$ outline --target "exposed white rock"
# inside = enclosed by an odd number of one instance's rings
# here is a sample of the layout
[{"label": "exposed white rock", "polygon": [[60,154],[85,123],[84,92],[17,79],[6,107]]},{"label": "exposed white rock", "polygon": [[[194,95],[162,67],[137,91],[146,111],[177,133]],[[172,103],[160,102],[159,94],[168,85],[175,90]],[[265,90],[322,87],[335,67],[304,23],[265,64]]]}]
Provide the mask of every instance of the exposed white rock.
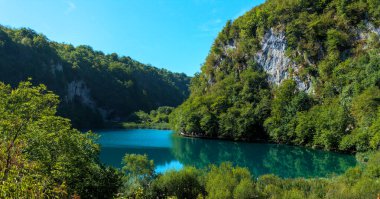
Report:
[{"label": "exposed white rock", "polygon": [[56,73],[57,72],[62,72],[63,71],[63,67],[61,63],[56,63],[58,64],[51,64],[51,72],[54,76]]},{"label": "exposed white rock", "polygon": [[[262,49],[256,53],[255,60],[269,75],[269,82],[273,84],[279,85],[283,80],[290,78],[289,70],[292,70],[296,75],[300,67],[288,57],[285,55],[286,45],[287,45],[284,31],[276,31],[272,28],[265,34],[261,43]],[[294,79],[297,83],[299,90],[309,91],[311,85],[311,81],[303,82],[295,75]]]},{"label": "exposed white rock", "polygon": [[369,39],[371,34],[374,33],[378,35],[379,37],[380,35],[380,27],[376,28],[372,23],[368,22],[366,22],[365,25],[365,29],[357,29],[356,32],[358,36],[357,37],[358,40],[364,40]]},{"label": "exposed white rock", "polygon": [[95,103],[92,99],[90,95],[90,91],[86,85],[84,81],[80,80],[81,81],[73,81],[68,84],[67,92],[67,96],[66,100],[69,101],[73,101],[75,97],[79,97],[79,98],[83,104],[87,105],[88,107],[95,108]]},{"label": "exposed white rock", "polygon": [[371,32],[376,34],[379,35],[380,35],[380,27],[377,27],[377,28],[371,23],[366,23],[366,25],[369,31],[371,31]]},{"label": "exposed white rock", "polygon": [[230,40],[227,45],[224,46],[224,53],[227,54],[228,54],[228,50],[232,50],[236,49],[236,44],[235,40]]},{"label": "exposed white rock", "polygon": [[64,99],[66,102],[70,102],[74,100],[77,96],[81,102],[83,104],[89,107],[94,110],[97,110],[100,114],[104,121],[105,119],[106,121],[109,115],[112,111],[101,107],[98,107],[95,102],[92,98],[90,94],[90,89],[88,88],[83,80],[78,80],[76,81],[71,81],[67,86],[67,94]]}]

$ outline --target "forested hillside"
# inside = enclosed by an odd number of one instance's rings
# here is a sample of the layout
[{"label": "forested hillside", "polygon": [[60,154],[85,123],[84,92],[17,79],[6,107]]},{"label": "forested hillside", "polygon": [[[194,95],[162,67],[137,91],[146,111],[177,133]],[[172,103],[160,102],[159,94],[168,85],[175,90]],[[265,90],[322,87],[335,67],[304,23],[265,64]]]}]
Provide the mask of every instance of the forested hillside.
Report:
[{"label": "forested hillside", "polygon": [[[98,156],[100,147],[97,143],[97,136],[90,132],[84,133],[72,128],[69,120],[56,115],[56,111],[59,101],[58,96],[47,90],[44,85],[34,86],[29,82],[21,82],[17,87],[13,88],[0,82],[0,198],[121,198],[188,198],[227,199],[278,198],[284,199],[325,198],[339,199],[344,198],[378,198],[380,187],[380,152],[358,155],[359,165],[346,171],[343,175],[326,178],[295,178],[283,179],[274,175],[253,176],[247,168],[235,167],[230,163],[223,163],[219,165],[211,165],[207,168],[201,169],[193,167],[185,167],[180,170],[171,170],[161,174],[155,172],[155,163],[145,155],[125,154],[122,162],[123,166],[121,170],[105,166],[99,162]],[[274,156],[275,161],[280,161],[280,170],[284,164],[281,158]],[[302,162],[297,161],[293,163],[305,166]],[[183,150],[189,150],[187,145],[183,145]],[[207,156],[201,156],[202,161],[207,160]],[[314,167],[306,164],[310,170]],[[225,152],[218,155],[226,156]],[[197,149],[190,154],[196,154]],[[153,112],[151,116],[155,115],[161,117]]]},{"label": "forested hillside", "polygon": [[[264,4],[253,9],[234,21],[228,22],[215,41],[201,70],[191,81],[189,98],[187,88],[190,79],[186,75],[173,73],[137,62],[128,57],[120,57],[115,54],[106,55],[87,46],[74,46],[50,41],[44,36],[28,29],[13,29],[0,26],[0,198],[174,198],[247,199],[257,198],[284,199],[324,198],[339,199],[380,198],[380,0],[268,0]],[[232,163],[210,164],[208,168],[184,167],[179,170],[171,170],[158,174],[154,163],[147,155],[127,154],[123,157],[121,169],[105,166],[99,159],[100,146],[95,133],[77,130],[66,117],[70,118],[76,127],[100,127],[104,122],[121,121],[128,118],[147,126],[170,124],[176,131],[189,136],[283,143],[337,151],[356,152],[357,166],[346,170],[344,174],[318,178],[281,178],[272,174],[255,176],[246,168],[236,167]],[[192,164],[218,163],[201,152],[208,149],[218,156],[233,156],[242,162],[263,151],[257,150],[246,158],[239,147],[223,150],[213,147],[191,147],[185,142],[173,142],[178,151],[188,151],[186,156],[171,151],[181,165],[189,155],[200,159]],[[344,161],[335,161],[325,155],[317,165],[295,159],[287,153],[268,152],[270,157],[262,162],[276,170],[287,167],[312,171],[329,161],[338,168],[344,166]],[[177,105],[187,98],[185,102],[177,108],[168,107]],[[148,146],[160,154],[160,148]],[[302,152],[296,152],[292,155],[302,156]]]},{"label": "forested hillside", "polygon": [[352,151],[364,151],[378,148],[380,144],[380,38],[380,0],[269,0],[236,19],[227,23],[216,39],[201,70],[191,81],[191,96],[171,115],[171,122],[174,129],[184,134],[195,136],[226,138],[238,140],[255,140],[262,139],[282,143],[301,145],[329,150]]},{"label": "forested hillside", "polygon": [[59,43],[48,40],[45,36],[29,29],[13,29],[0,26],[0,81],[15,86],[20,82],[32,78],[32,83],[44,83],[47,88],[60,96],[59,114],[71,119],[74,126],[80,128],[101,127],[105,121],[122,121],[135,111],[143,110],[148,111],[164,105],[176,106],[183,102],[188,96],[188,86],[190,78],[183,74],[174,73],[137,62],[129,57],[122,57],[115,54],[105,54],[100,51],[96,51],[88,46],[80,46],[76,47],[72,45]]}]

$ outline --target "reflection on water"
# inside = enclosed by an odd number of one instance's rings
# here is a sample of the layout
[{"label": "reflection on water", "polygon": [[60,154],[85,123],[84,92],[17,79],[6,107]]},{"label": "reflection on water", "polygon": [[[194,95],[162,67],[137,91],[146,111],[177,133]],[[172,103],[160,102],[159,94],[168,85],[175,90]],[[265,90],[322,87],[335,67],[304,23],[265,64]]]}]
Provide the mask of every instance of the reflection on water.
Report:
[{"label": "reflection on water", "polygon": [[219,164],[226,161],[232,162],[235,165],[248,168],[255,176],[271,173],[284,177],[325,177],[329,175],[342,173],[349,167],[355,166],[356,162],[354,156],[330,152],[307,149],[299,147],[272,144],[250,143],[215,140],[185,138],[173,135],[171,131],[159,130],[129,130],[107,131],[98,132],[101,136],[99,141],[102,147],[102,151],[99,158],[106,164],[117,167],[121,167],[121,160],[125,153],[147,154],[155,163],[157,172],[163,172],[169,169],[179,169],[186,165],[191,165],[200,168],[206,167],[210,164]]}]

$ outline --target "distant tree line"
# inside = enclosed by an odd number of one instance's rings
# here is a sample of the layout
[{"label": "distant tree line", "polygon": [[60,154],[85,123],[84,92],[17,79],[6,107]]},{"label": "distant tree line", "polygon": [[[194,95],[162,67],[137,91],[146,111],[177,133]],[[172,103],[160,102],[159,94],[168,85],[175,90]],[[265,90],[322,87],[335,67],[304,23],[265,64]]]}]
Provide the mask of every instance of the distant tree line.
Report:
[{"label": "distant tree line", "polygon": [[109,54],[94,50],[89,46],[82,45],[77,47],[72,45],[59,43],[48,40],[45,36],[27,28],[15,29],[0,26],[0,81],[15,86],[20,82],[32,78],[32,82],[37,84],[42,83],[46,85],[48,89],[53,91],[60,96],[60,102],[58,110],[59,115],[70,118],[74,126],[80,128],[90,128],[103,127],[109,121],[117,121],[122,122],[135,112],[140,110],[147,111],[163,106],[176,106],[183,102],[189,94],[188,87],[190,78],[182,73],[174,73],[138,62],[129,57],[120,56],[115,53]]},{"label": "distant tree line", "polygon": [[154,110],[152,110],[148,113],[145,112],[141,110],[136,112],[129,117],[126,122],[121,123],[117,123],[113,126],[123,128],[139,128],[160,129],[166,129],[166,130],[170,129],[169,120],[169,116],[174,109],[174,107],[165,106],[161,106]]}]

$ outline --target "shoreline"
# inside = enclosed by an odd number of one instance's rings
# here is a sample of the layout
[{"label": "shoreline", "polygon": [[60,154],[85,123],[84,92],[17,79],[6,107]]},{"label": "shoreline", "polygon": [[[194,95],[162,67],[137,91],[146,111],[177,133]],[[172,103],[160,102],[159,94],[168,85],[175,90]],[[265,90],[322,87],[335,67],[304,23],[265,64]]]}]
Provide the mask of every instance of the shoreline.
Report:
[{"label": "shoreline", "polygon": [[127,123],[117,123],[119,124],[107,125],[103,128],[99,128],[87,129],[82,132],[88,131],[91,130],[89,131],[95,132],[99,130],[111,130],[109,129],[121,130],[126,129],[124,130],[137,129],[146,129],[167,130],[171,130],[177,135],[187,138],[203,139],[212,140],[218,140],[235,142],[256,143],[276,144],[281,145],[294,146],[312,150],[318,150],[343,154],[347,154],[352,155],[360,154],[360,152],[354,151],[350,151],[330,150],[326,150],[322,148],[315,148],[302,145],[298,145],[290,143],[280,143],[274,142],[268,139],[236,139],[225,137],[216,137],[206,136],[198,134],[192,133],[194,134],[187,134],[183,132],[177,132],[169,127],[165,128],[161,128],[157,126],[147,124]]}]

